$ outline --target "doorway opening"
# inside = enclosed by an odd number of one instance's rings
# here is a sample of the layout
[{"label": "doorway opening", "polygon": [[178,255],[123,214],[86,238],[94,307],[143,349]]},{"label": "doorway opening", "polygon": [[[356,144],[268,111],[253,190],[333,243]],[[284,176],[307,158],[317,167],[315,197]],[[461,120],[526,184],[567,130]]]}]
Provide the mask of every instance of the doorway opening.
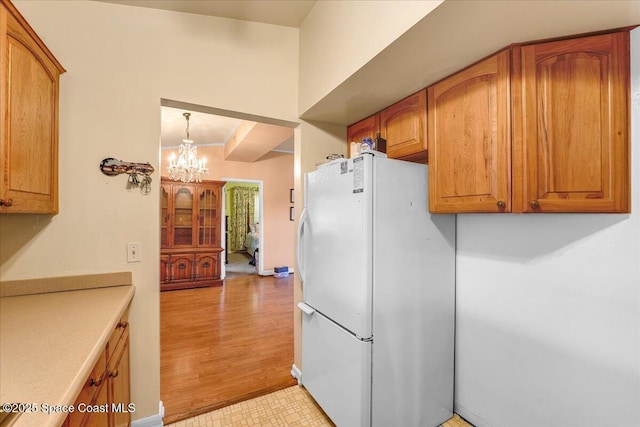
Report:
[{"label": "doorway opening", "polygon": [[[176,150],[185,133],[183,112],[190,112],[190,138],[198,148],[198,157],[205,156],[210,175],[204,179],[223,183],[217,207],[217,239],[218,261],[209,261],[207,268],[218,269],[221,285],[217,286],[171,290],[160,294],[160,396],[164,406],[164,423],[171,423],[295,385],[297,381],[290,374],[293,358],[293,275],[277,279],[272,274],[276,266],[293,265],[296,223],[290,219],[294,183],[293,130],[299,124],[163,99],[159,175],[165,176],[170,152]],[[247,265],[255,273],[236,277],[229,271],[226,256],[244,251]],[[199,192],[192,205],[191,215],[182,213],[183,222],[191,221],[193,239],[198,240],[200,225]],[[239,199],[235,228],[242,224],[248,231],[238,232],[231,239],[228,234],[234,213],[228,210]],[[191,265],[193,274],[199,273],[197,252],[203,249],[196,245],[193,258],[185,258],[183,271]],[[168,249],[170,256],[185,251],[182,247]],[[243,191],[236,188],[257,186],[257,200],[254,190]],[[211,137],[213,129],[218,132],[219,138]],[[175,209],[177,202],[174,196],[170,203]]]},{"label": "doorway opening", "polygon": [[223,266],[223,277],[228,278],[256,274],[264,274],[263,264],[264,250],[261,250],[261,242],[262,230],[264,223],[263,214],[263,181],[232,178],[222,178],[226,181],[223,208],[225,215],[225,262]]}]

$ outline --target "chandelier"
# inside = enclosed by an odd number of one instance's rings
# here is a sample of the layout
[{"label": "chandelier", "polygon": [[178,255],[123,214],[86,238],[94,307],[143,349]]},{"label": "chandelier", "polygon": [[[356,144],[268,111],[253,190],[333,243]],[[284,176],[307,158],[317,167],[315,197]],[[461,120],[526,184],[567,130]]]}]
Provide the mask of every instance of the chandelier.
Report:
[{"label": "chandelier", "polygon": [[170,179],[175,181],[190,182],[201,182],[203,175],[208,175],[208,168],[206,168],[206,158],[197,159],[197,147],[193,145],[193,140],[189,140],[189,121],[190,113],[183,113],[187,123],[186,132],[187,137],[179,147],[179,154],[177,160],[174,152],[169,158],[169,165],[167,169],[169,174]]}]

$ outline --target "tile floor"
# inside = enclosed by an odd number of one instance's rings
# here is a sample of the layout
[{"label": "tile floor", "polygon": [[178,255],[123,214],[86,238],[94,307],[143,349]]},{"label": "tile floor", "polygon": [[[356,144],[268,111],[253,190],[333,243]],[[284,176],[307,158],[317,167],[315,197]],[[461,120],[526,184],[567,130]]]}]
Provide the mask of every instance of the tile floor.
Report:
[{"label": "tile floor", "polygon": [[[256,427],[281,427],[334,426],[303,387],[294,386],[263,396],[242,402],[191,418],[168,425],[167,427],[227,427],[231,426]],[[444,423],[441,427],[474,427],[455,414],[451,419]]]}]

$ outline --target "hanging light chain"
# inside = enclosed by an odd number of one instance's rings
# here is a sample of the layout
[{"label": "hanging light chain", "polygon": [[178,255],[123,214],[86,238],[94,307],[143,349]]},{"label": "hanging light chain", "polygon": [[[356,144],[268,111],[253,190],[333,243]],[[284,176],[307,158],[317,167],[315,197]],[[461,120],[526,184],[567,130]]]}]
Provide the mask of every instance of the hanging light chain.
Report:
[{"label": "hanging light chain", "polygon": [[185,112],[183,115],[186,119],[187,124],[186,127],[186,132],[187,138],[185,139],[189,140],[190,139],[189,134],[189,123],[190,113]]}]

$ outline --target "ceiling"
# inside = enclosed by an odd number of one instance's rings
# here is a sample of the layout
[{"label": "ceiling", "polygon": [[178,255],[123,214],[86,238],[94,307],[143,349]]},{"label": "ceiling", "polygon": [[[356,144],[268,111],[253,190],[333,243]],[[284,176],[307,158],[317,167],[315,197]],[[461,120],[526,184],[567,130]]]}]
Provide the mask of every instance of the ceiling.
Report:
[{"label": "ceiling", "polygon": [[253,162],[258,160],[270,151],[293,152],[293,128],[256,121],[198,111],[188,108],[177,108],[162,106],[161,111],[161,149],[176,149],[187,136],[187,123],[184,113],[190,113],[189,122],[189,138],[198,146],[211,146],[216,145],[225,147],[224,160],[234,161]]},{"label": "ceiling", "polygon": [[[186,120],[182,113],[191,112],[189,123],[190,138],[196,146],[209,145],[225,145],[225,160],[254,162],[270,151],[293,152],[293,128],[228,116],[213,114],[188,108],[175,108],[162,106],[161,149],[175,149],[186,137]],[[317,0],[197,0],[95,0],[110,3],[131,6],[160,9],[178,12],[206,15],[299,28]]]},{"label": "ceiling", "polygon": [[191,0],[95,0],[109,3],[166,10],[180,12],[221,17],[249,21],[299,28],[317,0]]},{"label": "ceiling", "polygon": [[[349,124],[378,111],[452,73],[513,43],[553,38],[636,25],[640,20],[640,9],[635,1],[550,1],[523,0],[519,1],[445,1],[317,103],[302,113],[302,119],[339,124]],[[248,0],[236,1],[214,0],[98,0],[112,3],[218,16],[223,17],[299,27],[317,1],[299,0]],[[269,119],[252,117],[246,114],[207,107],[188,109],[190,105],[173,101],[161,105],[180,109],[163,127],[163,132],[175,136],[163,138],[162,146],[175,146],[182,139],[185,126],[182,111],[197,111],[209,114],[235,117],[241,120],[264,121]],[[208,124],[207,114],[200,117],[193,115],[191,126],[192,139],[197,143],[222,144],[241,124],[233,120]],[[198,134],[200,125],[210,130],[216,129],[216,134]],[[287,123],[276,123],[292,129],[297,124]],[[292,137],[287,148],[278,147],[293,151]]]}]

